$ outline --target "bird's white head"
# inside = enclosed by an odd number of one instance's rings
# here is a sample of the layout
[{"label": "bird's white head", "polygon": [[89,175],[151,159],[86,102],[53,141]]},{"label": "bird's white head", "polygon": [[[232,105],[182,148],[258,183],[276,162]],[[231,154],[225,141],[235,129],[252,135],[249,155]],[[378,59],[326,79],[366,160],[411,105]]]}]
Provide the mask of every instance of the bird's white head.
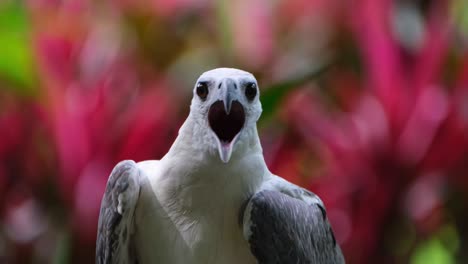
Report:
[{"label": "bird's white head", "polygon": [[199,124],[206,127],[209,132],[213,147],[217,148],[220,158],[224,163],[228,163],[236,145],[243,135],[256,130],[250,128],[255,128],[262,111],[261,104],[259,98],[259,88],[256,79],[251,73],[237,69],[227,68],[218,68],[203,73],[198,79],[194,87],[191,105],[191,115],[197,119]]}]

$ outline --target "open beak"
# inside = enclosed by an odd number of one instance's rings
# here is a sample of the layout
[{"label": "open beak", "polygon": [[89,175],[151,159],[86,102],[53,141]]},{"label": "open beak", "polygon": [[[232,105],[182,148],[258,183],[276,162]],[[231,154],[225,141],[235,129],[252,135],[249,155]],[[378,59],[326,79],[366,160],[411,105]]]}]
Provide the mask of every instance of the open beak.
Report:
[{"label": "open beak", "polygon": [[245,122],[245,116],[244,109],[241,103],[237,99],[237,90],[234,81],[228,78],[221,83],[220,99],[211,105],[208,115],[209,124],[216,136],[219,155],[221,160],[225,163],[229,162],[232,154],[234,144]]}]

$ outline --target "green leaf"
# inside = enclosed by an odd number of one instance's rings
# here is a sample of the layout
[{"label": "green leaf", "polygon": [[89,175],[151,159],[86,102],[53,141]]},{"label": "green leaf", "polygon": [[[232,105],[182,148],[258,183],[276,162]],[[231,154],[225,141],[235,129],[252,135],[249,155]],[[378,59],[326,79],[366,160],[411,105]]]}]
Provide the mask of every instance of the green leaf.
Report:
[{"label": "green leaf", "polygon": [[424,242],[417,247],[411,258],[411,264],[450,264],[455,263],[454,258],[450,250],[445,247],[438,237],[436,237]]},{"label": "green leaf", "polygon": [[311,71],[303,75],[294,77],[272,85],[266,88],[261,97],[262,106],[263,110],[262,115],[262,120],[268,120],[271,116],[275,114],[275,110],[278,108],[286,94],[292,90],[298,88],[308,82],[316,79],[324,73],[328,69],[331,64],[326,64],[317,69],[311,69]]},{"label": "green leaf", "polygon": [[457,27],[461,34],[465,35],[463,36],[468,36],[468,1],[464,0],[456,0],[452,2],[452,15],[454,19],[456,27]]},{"label": "green leaf", "polygon": [[232,59],[233,39],[232,31],[231,16],[229,11],[230,5],[229,0],[218,0],[215,7],[217,24],[218,28],[217,29],[218,36],[221,46],[223,49],[223,54],[226,60],[230,61]]},{"label": "green leaf", "polygon": [[66,230],[61,232],[59,236],[59,240],[57,244],[57,248],[56,248],[54,257],[53,258],[53,263],[56,264],[63,264],[70,263],[70,259],[71,251],[70,253],[71,247],[71,240],[69,231]]},{"label": "green leaf", "polygon": [[31,46],[31,41],[29,37],[29,23],[27,19],[26,11],[22,1],[8,1],[0,4],[0,82],[9,84],[20,92],[25,93],[30,93],[34,83],[35,76],[32,51]]}]

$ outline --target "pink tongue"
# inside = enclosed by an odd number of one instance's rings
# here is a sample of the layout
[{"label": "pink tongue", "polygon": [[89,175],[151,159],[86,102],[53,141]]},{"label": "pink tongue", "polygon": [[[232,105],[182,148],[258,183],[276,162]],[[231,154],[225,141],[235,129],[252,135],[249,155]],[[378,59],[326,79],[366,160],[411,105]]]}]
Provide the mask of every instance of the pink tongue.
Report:
[{"label": "pink tongue", "polygon": [[234,142],[221,142],[219,148],[219,153],[221,160],[225,163],[227,163],[230,159],[232,152],[232,143]]}]

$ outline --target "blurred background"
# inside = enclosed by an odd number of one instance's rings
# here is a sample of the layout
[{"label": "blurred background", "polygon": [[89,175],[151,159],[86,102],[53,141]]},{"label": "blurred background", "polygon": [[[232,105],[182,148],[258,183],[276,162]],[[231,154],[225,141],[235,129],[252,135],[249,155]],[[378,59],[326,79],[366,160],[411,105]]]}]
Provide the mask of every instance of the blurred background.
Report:
[{"label": "blurred background", "polygon": [[466,263],[468,254],[468,1],[390,0],[127,0],[1,0],[0,6],[0,263],[93,263],[99,205],[112,166],[122,159],[159,159],[168,150],[188,112],[194,82],[203,71],[220,66],[237,67],[254,73],[260,84],[264,111],[259,126],[266,160],[273,172],[320,195],[324,201],[337,238],[349,263]]}]

